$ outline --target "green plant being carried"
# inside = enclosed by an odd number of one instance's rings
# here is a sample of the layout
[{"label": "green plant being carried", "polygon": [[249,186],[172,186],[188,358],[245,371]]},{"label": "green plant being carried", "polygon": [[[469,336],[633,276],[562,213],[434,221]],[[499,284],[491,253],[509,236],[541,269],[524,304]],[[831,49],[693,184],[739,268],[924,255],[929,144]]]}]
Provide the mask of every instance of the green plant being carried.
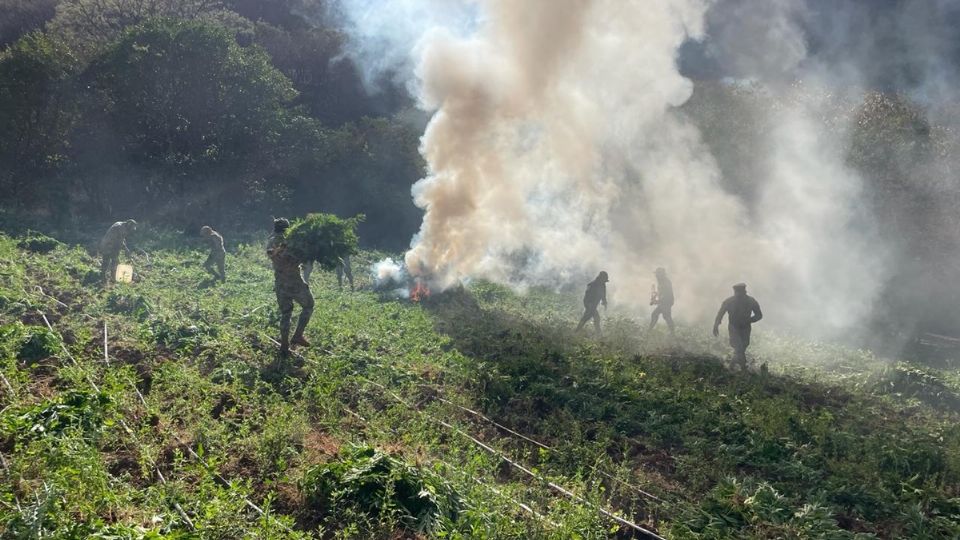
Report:
[{"label": "green plant being carried", "polygon": [[362,213],[350,218],[344,219],[332,214],[312,213],[303,218],[295,221],[287,230],[284,236],[286,244],[293,255],[303,262],[315,261],[327,269],[334,269],[345,258],[358,252],[359,242],[355,227],[366,218]]}]

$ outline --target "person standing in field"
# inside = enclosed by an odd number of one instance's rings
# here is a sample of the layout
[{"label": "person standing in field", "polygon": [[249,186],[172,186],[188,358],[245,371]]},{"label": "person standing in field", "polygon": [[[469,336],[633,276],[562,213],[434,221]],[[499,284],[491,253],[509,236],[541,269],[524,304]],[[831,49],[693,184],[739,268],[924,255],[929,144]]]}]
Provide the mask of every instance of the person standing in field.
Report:
[{"label": "person standing in field", "polygon": [[[346,275],[351,291],[355,291],[351,265],[350,256],[347,255],[339,259],[336,270],[339,289],[343,289],[343,279]],[[309,261],[302,264],[302,273],[304,280],[308,283],[314,267],[314,261]]]},{"label": "person standing in field", "polygon": [[606,284],[609,281],[607,272],[602,271],[598,274],[597,278],[588,284],[584,295],[583,302],[585,311],[575,331],[580,332],[588,320],[593,319],[593,323],[597,333],[602,335],[602,333],[598,308],[601,303],[605,308],[607,307]]},{"label": "person standing in field", "polygon": [[132,219],[127,220],[115,222],[108,230],[103,237],[100,243],[99,250],[102,257],[101,269],[103,283],[108,284],[114,280],[119,260],[119,256],[121,248],[129,258],[130,251],[126,244],[126,239],[132,232],[136,230],[137,223]]},{"label": "person standing in field", "polygon": [[656,269],[655,274],[657,282],[657,287],[655,296],[651,300],[651,304],[658,306],[652,312],[650,325],[648,330],[652,330],[657,323],[661,314],[667,324],[671,334],[673,334],[675,329],[674,323],[672,317],[672,307],[674,303],[674,294],[671,280],[667,277],[666,270],[662,267]]},{"label": "person standing in field", "polygon": [[742,369],[746,370],[746,350],[750,342],[752,324],[761,320],[763,316],[758,301],[746,294],[746,283],[739,283],[733,286],[734,294],[723,302],[717,314],[713,328],[713,336],[719,336],[719,327],[725,314],[728,315],[729,344],[734,350],[734,362],[739,365]]},{"label": "person standing in field", "polygon": [[212,275],[214,278],[226,282],[225,271],[225,250],[223,237],[209,226],[203,226],[201,229],[201,234],[209,245],[209,254],[204,264],[204,269]]},{"label": "person standing in field", "polygon": [[[289,221],[283,218],[279,218],[274,221],[274,234],[268,242],[266,251],[274,269],[275,291],[280,312],[280,352],[285,355],[289,353],[290,344],[307,346],[311,345],[304,337],[304,332],[314,310],[314,300],[310,290],[301,273],[301,262],[288,250],[284,237],[286,231],[289,226]],[[293,309],[295,302],[302,307],[297,326],[291,339],[289,335]]]}]

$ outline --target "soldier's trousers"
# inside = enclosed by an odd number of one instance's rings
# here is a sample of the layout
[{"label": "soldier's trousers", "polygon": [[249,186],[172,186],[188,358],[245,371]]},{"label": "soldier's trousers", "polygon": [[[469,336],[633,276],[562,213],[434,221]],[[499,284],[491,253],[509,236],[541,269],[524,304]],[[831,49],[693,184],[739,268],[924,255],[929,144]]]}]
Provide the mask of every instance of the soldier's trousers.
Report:
[{"label": "soldier's trousers", "polygon": [[302,307],[294,337],[301,337],[312,315],[314,308],[314,299],[307,284],[302,283],[285,285],[277,284],[275,290],[280,311],[280,320],[281,342],[285,346],[288,342],[290,326],[295,301]]},{"label": "soldier's trousers", "polygon": [[672,317],[672,306],[658,305],[652,313],[649,329],[653,329],[657,323],[661,314],[667,324],[670,331],[672,334],[674,331],[674,323]]},{"label": "soldier's trousers", "polygon": [[203,266],[210,273],[215,277],[225,281],[225,252],[212,251],[208,256]]},{"label": "soldier's trousers", "polygon": [[338,265],[336,270],[338,282],[338,287],[343,288],[343,279],[345,275],[350,285],[351,290],[354,290],[354,284],[350,259],[349,256],[343,258]]},{"label": "soldier's trousers", "polygon": [[116,272],[119,261],[119,248],[118,250],[105,252],[102,255],[102,262],[101,266],[102,278],[105,283],[110,283],[116,280]]},{"label": "soldier's trousers", "polygon": [[734,351],[734,361],[744,368],[746,367],[746,350],[750,344],[751,330],[751,325],[741,326],[728,325],[729,342]]},{"label": "soldier's trousers", "polygon": [[[336,269],[337,278],[339,287],[343,288],[343,278],[346,277],[352,291],[354,288],[354,284],[351,265],[349,257],[344,257],[337,266]],[[312,273],[314,265],[313,260],[302,264],[302,274],[304,281],[308,282]]]},{"label": "soldier's trousers", "polygon": [[585,311],[577,327],[577,331],[580,331],[588,320],[593,319],[595,330],[601,334],[600,317],[598,310],[598,306],[585,306]]}]

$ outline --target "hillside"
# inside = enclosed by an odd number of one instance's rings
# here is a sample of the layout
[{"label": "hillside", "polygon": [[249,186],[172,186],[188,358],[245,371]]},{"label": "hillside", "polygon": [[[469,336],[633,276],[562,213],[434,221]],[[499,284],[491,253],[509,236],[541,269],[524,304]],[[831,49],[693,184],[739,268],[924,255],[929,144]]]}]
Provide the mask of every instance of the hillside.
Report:
[{"label": "hillside", "polygon": [[232,247],[225,285],[207,282],[201,252],[158,239],[141,242],[135,283],[103,290],[97,283],[98,262],[81,247],[0,235],[0,457],[0,536],[8,538],[644,538],[635,526],[672,538],[957,538],[960,534],[960,377],[954,372],[879,360],[869,353],[760,333],[752,351],[768,367],[740,375],[724,367],[726,348],[703,328],[680,327],[676,341],[659,329],[647,336],[638,322],[612,310],[603,340],[573,333],[579,295],[537,290],[521,295],[481,281],[414,303],[374,293],[364,269],[381,254],[365,253],[354,261],[360,291],[340,291],[332,274],[316,272],[311,286],[318,305],[306,335],[315,346],[288,360],[278,358],[272,276],[260,242]]}]

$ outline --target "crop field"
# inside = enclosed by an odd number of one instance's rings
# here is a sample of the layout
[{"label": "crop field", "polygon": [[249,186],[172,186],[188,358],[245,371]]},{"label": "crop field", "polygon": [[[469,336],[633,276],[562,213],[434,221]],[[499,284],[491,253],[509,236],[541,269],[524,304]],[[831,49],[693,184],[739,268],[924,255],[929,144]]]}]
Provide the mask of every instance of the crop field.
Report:
[{"label": "crop field", "polygon": [[873,357],[871,353],[760,332],[752,349],[756,364],[745,374],[728,369],[728,348],[704,328],[681,325],[675,338],[611,307],[603,338],[574,333],[581,291],[530,290],[523,295],[491,283],[473,282],[415,303],[373,291],[365,269],[383,253],[364,252],[353,261],[359,291],[339,290],[334,274],[316,271],[311,284],[317,307],[306,336],[314,344],[285,359],[277,353],[277,310],[262,239],[230,248],[226,284],[214,284],[204,272],[200,247],[178,247],[172,238],[145,239],[135,257],[136,278],[133,284],[99,285],[99,262],[83,249],[41,237],[0,237],[0,538],[557,538],[960,538],[960,375],[953,371]]}]

